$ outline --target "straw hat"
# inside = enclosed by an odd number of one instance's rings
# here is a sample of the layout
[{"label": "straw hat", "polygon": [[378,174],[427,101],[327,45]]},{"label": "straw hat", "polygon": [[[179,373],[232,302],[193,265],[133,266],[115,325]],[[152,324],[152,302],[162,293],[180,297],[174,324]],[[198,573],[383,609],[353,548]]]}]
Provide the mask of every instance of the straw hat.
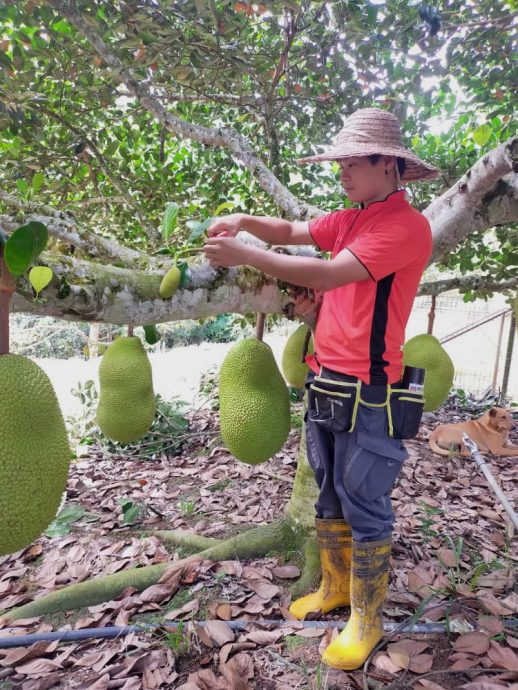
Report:
[{"label": "straw hat", "polygon": [[376,108],[364,108],[356,111],[346,119],[343,127],[337,135],[334,142],[325,153],[299,159],[298,163],[307,163],[331,160],[337,160],[350,157],[358,157],[376,154],[400,157],[406,159],[406,167],[404,173],[401,177],[401,182],[408,182],[435,178],[441,172],[436,168],[425,163],[414,154],[403,146],[399,122],[396,116],[389,112]]}]

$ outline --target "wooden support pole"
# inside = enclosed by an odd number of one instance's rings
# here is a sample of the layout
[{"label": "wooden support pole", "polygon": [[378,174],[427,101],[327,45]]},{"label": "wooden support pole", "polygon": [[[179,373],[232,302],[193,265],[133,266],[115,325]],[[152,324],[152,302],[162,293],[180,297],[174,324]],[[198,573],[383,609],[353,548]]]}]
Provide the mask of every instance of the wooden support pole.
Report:
[{"label": "wooden support pole", "polygon": [[511,320],[506,354],[504,368],[502,387],[502,396],[506,396],[508,387],[511,363],[516,330],[516,317],[514,311],[511,314]]},{"label": "wooden support pole", "polygon": [[506,313],[501,318],[495,358],[494,370],[491,391],[493,395],[496,393],[497,381],[501,348],[503,330],[505,321]]},{"label": "wooden support pole", "polygon": [[436,303],[437,295],[431,295],[431,303],[430,310],[428,314],[428,323],[427,334],[432,334],[433,328],[436,312]]}]

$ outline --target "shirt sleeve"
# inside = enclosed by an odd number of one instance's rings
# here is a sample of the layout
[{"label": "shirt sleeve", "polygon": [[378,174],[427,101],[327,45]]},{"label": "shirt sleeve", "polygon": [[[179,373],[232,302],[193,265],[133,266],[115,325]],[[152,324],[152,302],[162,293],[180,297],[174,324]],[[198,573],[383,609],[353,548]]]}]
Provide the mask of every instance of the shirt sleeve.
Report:
[{"label": "shirt sleeve", "polygon": [[332,212],[314,219],[309,222],[309,231],[316,245],[323,251],[332,251],[339,233],[344,230],[355,210],[348,209]]},{"label": "shirt sleeve", "polygon": [[425,262],[430,257],[432,249],[432,241],[430,227],[426,219],[423,224],[405,226],[391,224],[378,226],[352,242],[346,247],[363,265],[368,271],[374,280],[378,281],[421,258]]}]

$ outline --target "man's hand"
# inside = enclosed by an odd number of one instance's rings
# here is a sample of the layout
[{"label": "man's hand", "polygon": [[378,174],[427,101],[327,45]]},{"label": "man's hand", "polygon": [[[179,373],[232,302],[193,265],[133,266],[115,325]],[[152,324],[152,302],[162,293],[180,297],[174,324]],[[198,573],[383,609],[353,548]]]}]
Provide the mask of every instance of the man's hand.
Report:
[{"label": "man's hand", "polygon": [[209,237],[204,245],[203,250],[211,266],[216,267],[228,267],[242,265],[247,263],[247,257],[251,248],[233,237],[220,236]]},{"label": "man's hand", "polygon": [[231,237],[235,237],[242,228],[240,227],[243,219],[243,214],[233,214],[216,219],[207,230],[208,237],[216,237],[220,235]]}]

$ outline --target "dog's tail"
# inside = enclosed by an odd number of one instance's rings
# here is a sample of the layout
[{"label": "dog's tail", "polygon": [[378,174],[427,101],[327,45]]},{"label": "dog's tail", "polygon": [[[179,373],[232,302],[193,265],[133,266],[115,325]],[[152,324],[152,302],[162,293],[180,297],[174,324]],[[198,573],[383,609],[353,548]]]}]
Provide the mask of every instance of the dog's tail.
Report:
[{"label": "dog's tail", "polygon": [[438,434],[438,430],[436,428],[432,433],[429,438],[429,443],[430,447],[434,453],[444,456],[448,457],[450,455],[450,451],[442,448],[438,445],[436,439]]}]

